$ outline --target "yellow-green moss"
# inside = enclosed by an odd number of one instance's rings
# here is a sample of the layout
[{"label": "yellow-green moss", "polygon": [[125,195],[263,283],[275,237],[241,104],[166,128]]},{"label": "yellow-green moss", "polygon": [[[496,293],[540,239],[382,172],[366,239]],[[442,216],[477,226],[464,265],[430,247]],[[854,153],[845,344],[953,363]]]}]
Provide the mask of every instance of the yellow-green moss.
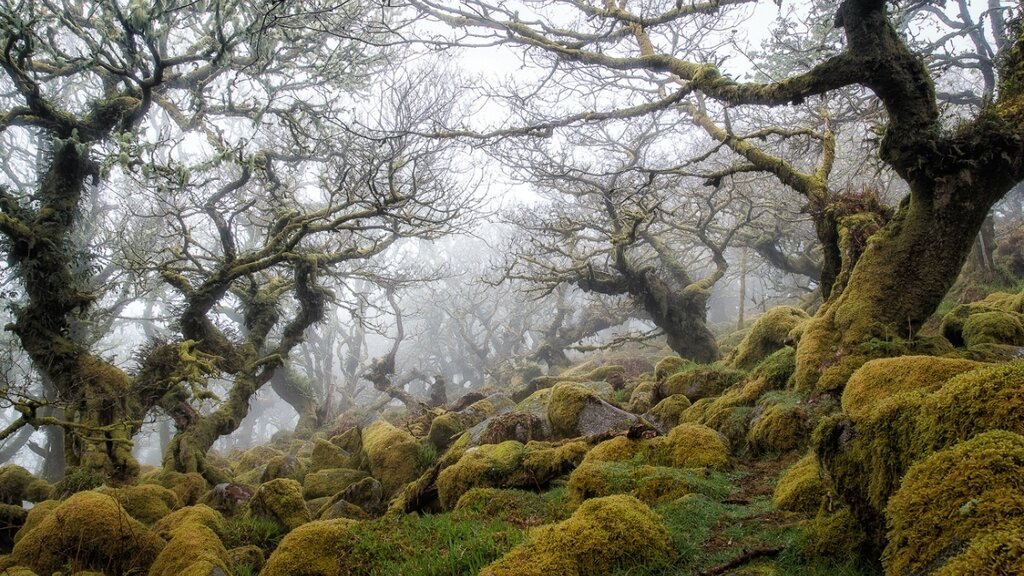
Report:
[{"label": "yellow-green moss", "polygon": [[766,357],[785,346],[788,341],[789,335],[793,329],[809,320],[809,315],[800,308],[789,306],[778,306],[767,311],[754,322],[746,336],[736,349],[728,361],[732,367],[744,370],[751,370]]},{"label": "yellow-green moss", "polygon": [[654,373],[656,382],[661,382],[673,374],[686,370],[695,368],[700,365],[692,361],[684,359],[678,356],[667,356],[657,362]]},{"label": "yellow-green moss", "polygon": [[24,523],[21,528],[14,536],[13,541],[15,544],[28,533],[36,527],[51,513],[60,506],[61,502],[56,500],[47,500],[38,503],[30,509]]},{"label": "yellow-green moss", "polygon": [[705,398],[693,402],[690,407],[685,410],[680,416],[681,423],[698,423],[703,421],[706,416],[708,410],[718,398]]},{"label": "yellow-green moss", "polygon": [[848,561],[861,555],[865,552],[868,540],[859,522],[847,508],[842,508],[832,513],[821,512],[808,526],[803,538],[795,544],[794,548],[798,549],[800,555],[820,561],[824,559],[832,559],[840,561]]},{"label": "yellow-green moss", "polygon": [[224,532],[224,518],[218,511],[202,504],[181,508],[169,514],[152,526],[153,533],[165,540],[169,540],[173,532],[179,529],[186,529],[193,526],[201,526],[213,530],[220,538]]},{"label": "yellow-green moss", "polygon": [[580,414],[588,403],[598,399],[593,392],[577,383],[569,382],[562,382],[553,386],[548,405],[548,419],[552,426],[553,433],[558,437],[572,437],[578,435],[577,429]]},{"label": "yellow-green moss", "polygon": [[[39,576],[38,574],[30,569],[23,566],[12,566],[7,568],[0,567],[0,576]],[[105,576],[101,573],[96,573],[100,576]],[[0,560],[0,566],[2,566],[2,560]],[[75,574],[81,574],[80,572]]]},{"label": "yellow-green moss", "polygon": [[679,468],[695,468],[699,467],[720,468],[726,465],[729,459],[729,445],[723,436],[709,427],[690,423],[684,423],[672,429],[658,448],[655,457],[655,462]]},{"label": "yellow-green moss", "polygon": [[232,574],[231,563],[226,550],[216,533],[206,526],[196,523],[182,526],[171,532],[171,538],[151,566],[148,576],[210,576],[217,569],[223,574]]},{"label": "yellow-green moss", "polygon": [[581,576],[610,574],[616,570],[633,566],[655,566],[669,562],[674,556],[666,529],[661,525],[659,517],[640,501],[630,496],[618,495],[585,501],[568,520],[553,525],[540,527],[531,532],[529,543],[515,549],[480,572],[480,576],[518,576],[530,574],[573,574]]},{"label": "yellow-green moss", "polygon": [[656,398],[664,398],[677,394],[681,394],[694,401],[709,397],[717,396],[743,378],[745,372],[714,364],[699,367],[673,374],[663,381],[657,384],[656,393]]},{"label": "yellow-green moss", "polygon": [[249,510],[254,516],[261,517],[276,521],[286,531],[293,530],[311,520],[310,514],[305,505],[302,495],[302,486],[296,481],[285,478],[279,478],[260,485],[256,490],[248,503]]},{"label": "yellow-green moss", "polygon": [[776,486],[773,496],[773,503],[776,508],[789,511],[811,514],[819,509],[826,494],[826,489],[822,480],[817,459],[813,453],[809,453],[786,470],[780,478]]},{"label": "yellow-green moss", "polygon": [[189,473],[182,473],[170,470],[158,469],[153,475],[146,478],[142,482],[158,484],[173,491],[177,495],[180,506],[190,506],[196,504],[199,500],[210,488],[208,484],[201,474],[195,472]]},{"label": "yellow-green moss", "polygon": [[339,560],[346,550],[349,532],[357,522],[349,519],[336,519],[311,522],[294,530],[287,535],[268,559],[260,576],[343,576],[342,565]]},{"label": "yellow-green moss", "polygon": [[420,445],[410,434],[393,426],[385,420],[377,420],[362,430],[362,446],[366,454],[371,474],[380,481],[386,497],[394,494],[404,485],[417,479],[419,475],[418,456],[420,452]]},{"label": "yellow-green moss", "polygon": [[238,475],[258,469],[262,471],[270,460],[285,455],[280,451],[265,445],[257,445],[238,455],[234,465],[234,473]]},{"label": "yellow-green moss", "polygon": [[253,545],[247,545],[234,548],[227,551],[228,557],[236,574],[240,572],[243,567],[248,569],[250,573],[254,574],[259,572],[266,565],[266,559],[263,551],[259,546]]},{"label": "yellow-green moss", "polygon": [[350,485],[369,476],[365,471],[339,468],[337,469],[328,469],[306,475],[302,487],[303,497],[308,500],[324,497],[330,497],[345,489]]},{"label": "yellow-green moss", "polygon": [[577,504],[589,499],[619,494],[628,494],[648,504],[675,500],[694,491],[691,485],[694,475],[693,471],[669,467],[621,462],[588,461],[583,463],[570,474],[568,486],[570,503]]},{"label": "yellow-green moss", "polygon": [[940,568],[934,572],[932,576],[1004,576],[1018,573],[1024,564],[1024,526],[1018,524],[1013,527],[994,531],[975,538],[967,549],[948,561]]},{"label": "yellow-green moss", "polygon": [[679,424],[682,413],[691,406],[691,402],[685,395],[679,394],[674,394],[662,400],[650,410],[650,415],[661,425],[671,428]]},{"label": "yellow-green moss", "polygon": [[442,470],[437,479],[437,489],[442,508],[451,509],[465,492],[474,487],[503,487],[508,477],[518,470],[525,455],[525,445],[515,441],[507,441],[496,445],[486,445],[468,450],[457,463]]},{"label": "yellow-green moss", "polygon": [[577,441],[551,447],[542,442],[530,442],[526,444],[520,472],[514,479],[515,484],[529,483],[533,487],[543,487],[552,479],[569,472],[581,463],[589,448],[584,442]]},{"label": "yellow-green moss", "polygon": [[930,391],[936,389],[952,377],[984,366],[984,364],[968,360],[930,356],[901,356],[903,357],[878,359],[867,362],[852,375],[843,392],[841,402],[842,410],[856,420],[870,413],[876,403],[898,393],[914,390]]},{"label": "yellow-green moss", "polygon": [[22,537],[14,547],[11,558],[15,563],[26,566],[41,574],[48,574],[65,569],[69,564],[74,570],[99,569],[113,576],[119,576],[141,570],[147,570],[164,546],[164,542],[152,533],[141,523],[130,517],[113,497],[96,492],[85,491],[70,497],[42,519],[37,526]]},{"label": "yellow-green moss", "polygon": [[32,475],[26,468],[13,464],[6,464],[0,467],[0,502],[20,506],[22,501],[41,502],[50,498],[52,489],[49,483]]},{"label": "yellow-green moss", "polygon": [[[310,463],[308,468],[308,472],[316,472],[322,470],[334,468],[351,468],[353,464],[352,459],[348,453],[338,446],[328,441],[319,438],[314,441],[314,446]],[[285,477],[292,477],[301,482],[301,478],[295,478],[291,475],[285,475]]]},{"label": "yellow-green moss", "polygon": [[965,345],[969,347],[981,344],[1006,344],[1016,346],[1024,345],[1024,316],[1015,312],[991,311],[970,315],[965,321],[963,327],[963,337]]},{"label": "yellow-green moss", "polygon": [[140,485],[117,488],[102,487],[99,491],[115,498],[132,517],[147,525],[151,525],[170,513],[180,505],[177,495],[172,491],[157,484],[140,484]]},{"label": "yellow-green moss", "polygon": [[996,429],[926,457],[908,470],[901,486],[888,503],[889,532],[888,543],[882,558],[887,574],[897,575],[921,572],[936,566],[967,543],[988,533],[1004,528],[1012,522],[1020,522],[1024,512],[1024,436]]},{"label": "yellow-green moss", "polygon": [[560,499],[551,499],[535,492],[518,489],[475,488],[468,491],[460,497],[454,509],[459,518],[485,519],[486,520],[497,519],[521,526],[536,526],[563,520],[567,515],[565,503]]},{"label": "yellow-green moss", "polygon": [[1002,429],[1024,434],[1024,359],[1013,362],[983,368],[955,376],[923,401],[918,424],[918,441],[921,446],[920,450],[944,448],[981,432],[994,429]]},{"label": "yellow-green moss", "polygon": [[765,405],[751,421],[746,439],[749,447],[755,453],[782,453],[804,447],[810,439],[811,428],[809,415],[805,407],[799,404],[782,402]]},{"label": "yellow-green moss", "polygon": [[656,384],[652,381],[641,382],[635,386],[630,394],[627,409],[631,412],[638,414],[646,412],[652,408],[655,404]]},{"label": "yellow-green moss", "polygon": [[639,439],[631,439],[624,436],[617,436],[598,444],[587,452],[584,461],[626,461],[641,455],[645,461],[652,449],[650,443]]}]

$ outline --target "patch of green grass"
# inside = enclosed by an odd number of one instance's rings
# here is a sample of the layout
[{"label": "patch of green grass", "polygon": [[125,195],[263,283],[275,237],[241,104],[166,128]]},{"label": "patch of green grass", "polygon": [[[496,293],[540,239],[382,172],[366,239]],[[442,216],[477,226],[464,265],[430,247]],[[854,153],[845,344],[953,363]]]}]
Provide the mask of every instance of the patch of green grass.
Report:
[{"label": "patch of green grass", "polygon": [[448,513],[434,515],[387,517],[373,521],[360,523],[352,528],[350,541],[343,557],[343,572],[355,574],[430,576],[473,574],[503,555],[510,549],[525,540],[524,532],[512,524],[497,520],[473,520]]},{"label": "patch of green grass", "polygon": [[562,486],[540,493],[516,489],[473,488],[461,497],[452,515],[453,519],[479,520],[498,520],[512,524],[518,527],[529,527],[558,522],[569,517],[570,511],[567,505],[568,496],[566,487]]},{"label": "patch of green grass", "polygon": [[273,520],[255,517],[244,514],[229,519],[224,523],[223,538],[223,543],[227,549],[250,545],[259,546],[267,556],[277,547],[284,535],[279,525]]}]

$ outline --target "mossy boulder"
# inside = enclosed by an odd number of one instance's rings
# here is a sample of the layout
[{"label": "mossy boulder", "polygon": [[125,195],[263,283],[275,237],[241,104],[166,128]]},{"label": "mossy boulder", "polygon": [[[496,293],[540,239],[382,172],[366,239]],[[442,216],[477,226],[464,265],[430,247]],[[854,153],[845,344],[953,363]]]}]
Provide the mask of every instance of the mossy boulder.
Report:
[{"label": "mossy boulder", "polygon": [[299,483],[290,479],[280,478],[260,485],[255,491],[248,503],[249,512],[254,516],[275,521],[281,526],[284,531],[290,531],[310,521],[311,518],[303,500],[302,487]]},{"label": "mossy boulder", "polygon": [[[340,447],[326,440],[317,438],[314,442],[312,454],[308,468],[308,472],[312,473],[327,469],[338,468],[352,468],[353,464],[352,459],[349,453]],[[283,477],[293,477],[288,474]],[[295,478],[301,482],[300,478]]]},{"label": "mossy boulder", "polygon": [[417,479],[420,473],[418,461],[419,461],[420,445],[410,434],[395,427],[386,421],[378,419],[362,430],[362,446],[366,456],[371,475],[380,481],[386,497],[393,495],[404,485]]},{"label": "mossy boulder", "polygon": [[238,574],[243,570],[247,570],[249,574],[256,574],[266,565],[266,558],[264,552],[259,546],[253,545],[235,547],[226,552],[230,561],[234,573]]},{"label": "mossy boulder", "polygon": [[368,477],[366,472],[358,470],[339,468],[337,469],[327,469],[306,475],[302,487],[303,497],[309,500],[322,497],[330,497],[347,488],[352,484]]},{"label": "mossy boulder", "polygon": [[481,576],[577,575],[582,576],[610,574],[634,566],[651,567],[666,564],[674,557],[668,534],[657,515],[635,497],[622,495],[587,500],[567,520],[553,525],[536,528],[531,534],[529,543],[513,548],[508,554],[480,571]]},{"label": "mossy boulder", "polygon": [[170,532],[171,537],[151,566],[148,576],[214,576],[227,575],[233,573],[231,560],[223,544],[216,533],[205,525],[196,524],[186,524]]},{"label": "mossy boulder", "polygon": [[986,536],[1013,528],[1020,530],[1024,525],[1024,436],[996,429],[927,456],[908,470],[901,486],[888,503],[889,532],[888,543],[882,558],[887,574],[896,575],[926,573],[934,570],[978,542],[971,554],[975,557],[987,549],[993,555],[985,561],[992,561],[1002,554],[983,542]]},{"label": "mossy boulder", "polygon": [[495,394],[475,402],[458,412],[448,412],[435,417],[431,422],[427,440],[439,450],[443,450],[462,432],[471,428],[492,417],[512,410],[516,404],[507,395],[501,394]]},{"label": "mossy boulder", "polygon": [[495,444],[510,440],[514,440],[525,444],[531,441],[544,441],[551,438],[551,427],[546,418],[529,412],[512,411],[488,418],[469,430],[470,440],[471,445],[490,444]]},{"label": "mossy boulder", "polygon": [[153,475],[145,477],[140,482],[145,483],[158,484],[174,492],[178,499],[179,504],[183,506],[190,506],[196,504],[211,487],[201,474],[195,472],[183,473],[171,470],[157,469]]},{"label": "mossy boulder", "polygon": [[508,441],[495,445],[485,445],[468,449],[456,463],[441,470],[436,479],[436,487],[441,507],[449,511],[465,492],[475,487],[516,488],[543,488],[554,478],[570,471],[583,460],[587,448],[583,443],[575,442],[559,446],[550,446],[539,443],[524,444],[514,441]]},{"label": "mossy boulder", "polygon": [[170,513],[180,506],[177,495],[172,491],[157,484],[141,484],[139,485],[117,488],[101,487],[99,492],[113,496],[132,517],[147,525],[151,525]]},{"label": "mossy boulder", "polygon": [[722,434],[706,426],[689,423],[684,423],[674,428],[660,442],[658,437],[650,441],[656,446],[654,462],[678,468],[695,468],[699,467],[718,468],[724,467],[728,463],[730,451],[729,444]]},{"label": "mossy boulder", "polygon": [[[329,519],[341,517],[358,519],[364,517],[380,515],[384,509],[383,490],[379,481],[371,477],[366,477],[350,485],[329,499],[319,510],[317,515],[317,519]],[[352,507],[357,508],[361,514],[356,514]]]},{"label": "mossy boulder", "polygon": [[580,464],[570,475],[568,484],[570,504],[578,504],[589,499],[619,494],[625,494],[633,496],[647,504],[655,504],[675,500],[686,495],[707,489],[707,471],[703,469],[687,469],[630,462],[589,460]]},{"label": "mossy boulder", "polygon": [[[280,478],[289,478],[302,483],[309,470],[305,464],[295,456],[289,454],[272,458],[267,464],[263,471],[259,481],[261,483]],[[322,440],[317,440],[337,450],[342,450],[327,442]]]},{"label": "mossy boulder", "polygon": [[1014,312],[990,311],[971,315],[965,320],[962,333],[965,345],[971,347],[982,344],[1003,344],[1015,346],[1024,346],[1024,315]]},{"label": "mossy boulder", "polygon": [[778,480],[773,496],[773,504],[777,509],[812,514],[820,508],[827,492],[822,479],[817,459],[813,453],[809,453],[787,469]]},{"label": "mossy boulder", "polygon": [[657,385],[655,399],[660,400],[673,395],[682,394],[692,401],[720,395],[724,391],[744,378],[745,372],[717,365],[695,367],[691,369],[675,373]]},{"label": "mossy boulder", "polygon": [[257,470],[262,471],[272,459],[286,455],[281,451],[266,445],[257,445],[235,456],[233,468],[235,475],[240,475]]},{"label": "mossy boulder", "polygon": [[120,576],[148,570],[164,546],[164,542],[126,512],[112,496],[86,490],[73,495],[44,517],[41,522],[19,539],[9,557],[13,564],[25,566],[41,574],[50,574],[70,567],[74,570],[100,570],[111,576]]},{"label": "mossy boulder", "polygon": [[13,537],[13,543],[17,543],[22,538],[36,527],[51,513],[60,506],[61,502],[56,500],[47,500],[37,504],[27,511],[28,512],[22,526]]},{"label": "mossy boulder", "polygon": [[14,543],[15,536],[23,526],[28,516],[28,511],[21,506],[10,504],[6,504],[0,503],[0,553],[2,553],[10,551]]},{"label": "mossy boulder", "polygon": [[220,538],[224,533],[224,517],[214,509],[201,504],[181,508],[167,515],[154,524],[152,528],[153,533],[165,540],[171,540],[174,532],[180,529],[188,529],[192,527],[201,526],[214,531]]},{"label": "mossy boulder", "polygon": [[590,389],[577,383],[569,382],[561,382],[553,387],[549,401],[547,415],[555,438],[571,438],[626,430],[640,419],[637,416],[614,406],[602,399]]},{"label": "mossy boulder", "polygon": [[811,432],[811,420],[807,408],[799,403],[784,401],[764,404],[755,411],[751,421],[746,438],[748,447],[756,454],[771,453],[783,453],[805,447],[809,441]]},{"label": "mossy boulder", "polygon": [[[998,292],[989,295],[980,301],[959,305],[955,307],[943,317],[940,328],[944,337],[955,346],[972,346],[971,339],[978,339],[973,345],[985,343],[1004,343],[998,341],[1009,337],[1011,343],[1020,337],[1016,324],[1024,319],[1019,315],[1024,314],[1024,292],[1012,294]],[[973,317],[988,314],[988,316],[972,321]],[[970,337],[967,333],[968,323],[972,324]]]},{"label": "mossy boulder", "polygon": [[844,389],[841,399],[841,405],[844,412],[854,419],[868,415],[878,403],[896,394],[915,390],[930,391],[938,388],[954,376],[986,366],[981,363],[965,359],[928,356],[901,356],[903,357],[878,359],[867,362],[853,374]]},{"label": "mossy boulder", "polygon": [[26,468],[13,464],[6,464],[0,467],[0,503],[21,506],[23,501],[34,502],[41,502],[50,498],[52,491],[52,486],[45,481],[32,475]]},{"label": "mossy boulder", "polygon": [[627,406],[628,411],[637,414],[642,414],[649,411],[657,403],[656,394],[656,383],[653,381],[644,381],[637,384],[631,392]]},{"label": "mossy boulder", "polygon": [[568,515],[563,499],[552,499],[545,494],[519,489],[474,488],[462,495],[453,509],[460,517],[484,520],[491,520],[495,519],[526,527],[552,523],[566,519]]},{"label": "mossy boulder", "polygon": [[682,413],[691,406],[691,402],[685,395],[679,394],[674,394],[660,401],[644,415],[644,419],[654,424],[660,431],[665,432],[672,429],[680,423]]},{"label": "mossy boulder", "polygon": [[693,369],[700,365],[692,361],[684,359],[678,356],[668,356],[663,358],[656,363],[654,372],[655,382],[661,382],[676,373]]},{"label": "mossy boulder", "polygon": [[802,309],[790,306],[778,306],[767,311],[756,320],[745,337],[733,352],[729,359],[729,363],[731,367],[743,370],[751,370],[766,357],[787,345],[792,331],[799,326],[809,320],[810,316]]},{"label": "mossy boulder", "polygon": [[271,555],[260,574],[262,576],[344,576],[343,565],[339,560],[346,553],[351,529],[358,522],[348,519],[336,519],[310,522],[290,532]]}]

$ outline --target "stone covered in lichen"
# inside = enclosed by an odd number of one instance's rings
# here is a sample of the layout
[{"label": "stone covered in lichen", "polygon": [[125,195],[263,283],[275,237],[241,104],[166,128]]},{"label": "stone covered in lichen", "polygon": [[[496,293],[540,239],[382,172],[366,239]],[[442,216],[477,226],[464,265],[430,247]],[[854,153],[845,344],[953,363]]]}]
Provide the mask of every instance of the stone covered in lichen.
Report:
[{"label": "stone covered in lichen", "polygon": [[679,424],[682,413],[692,405],[690,401],[684,394],[675,394],[663,399],[659,402],[644,415],[644,418],[654,424],[662,431],[668,431]]},{"label": "stone covered in lichen", "polygon": [[448,412],[435,417],[431,422],[427,440],[439,450],[446,448],[459,434],[491,417],[507,412],[513,408],[514,404],[510,398],[503,394],[495,394],[478,401],[458,412]]},{"label": "stone covered in lichen", "polygon": [[302,486],[297,482],[290,479],[280,478],[260,485],[256,490],[248,503],[249,511],[255,516],[269,519],[275,521],[286,531],[292,530],[310,521],[311,517],[305,505],[302,494]]},{"label": "stone covered in lichen", "polygon": [[156,484],[141,484],[140,485],[117,488],[102,487],[99,492],[113,496],[132,517],[148,525],[153,524],[179,507],[179,501],[177,495],[172,491]]},{"label": "stone covered in lichen", "polygon": [[917,390],[930,391],[939,387],[952,377],[985,366],[981,363],[962,359],[919,355],[878,359],[867,362],[853,374],[843,391],[841,405],[844,412],[852,418],[859,418],[868,415],[878,403],[899,393]]},{"label": "stone covered in lichen", "polygon": [[638,421],[637,416],[614,406],[602,399],[590,389],[578,383],[562,382],[553,386],[548,405],[547,415],[555,438],[569,438],[625,430]]},{"label": "stone covered in lichen", "polygon": [[303,497],[308,500],[324,497],[330,497],[345,489],[354,483],[366,478],[369,474],[360,470],[340,468],[322,470],[305,476],[302,486]]},{"label": "stone covered in lichen", "polygon": [[678,394],[684,395],[692,401],[698,401],[702,399],[717,396],[730,387],[743,379],[745,372],[725,367],[718,364],[698,366],[675,373],[656,385],[655,398],[659,400]]},{"label": "stone covered in lichen", "polygon": [[[309,471],[304,463],[296,457],[291,454],[272,458],[267,464],[263,471],[259,481],[261,483],[280,478],[289,478],[297,481],[301,483]],[[334,445],[318,439],[318,442],[322,442],[338,450]],[[314,457],[316,451],[314,448]],[[343,460],[347,462],[350,460]]]},{"label": "stone covered in lichen", "polygon": [[809,453],[786,470],[780,478],[776,486],[773,496],[773,503],[776,508],[789,511],[807,513],[813,513],[819,509],[827,492],[822,479],[817,459],[813,453]]},{"label": "stone covered in lichen", "polygon": [[584,576],[609,574],[634,566],[652,567],[667,564],[674,556],[666,529],[661,525],[659,517],[639,500],[630,496],[617,495],[585,501],[568,520],[552,525],[540,527],[531,532],[529,543],[516,547],[503,557],[482,570],[480,576],[498,576],[567,575]]},{"label": "stone covered in lichen", "polygon": [[799,308],[788,306],[779,306],[769,310],[757,319],[729,359],[729,363],[732,367],[744,370],[751,370],[764,359],[789,343],[789,336],[792,331],[810,318],[806,312]]},{"label": "stone covered in lichen", "polygon": [[32,529],[20,538],[6,562],[8,566],[20,565],[28,567],[40,574],[49,574],[66,569],[69,565],[75,570],[98,569],[112,576],[118,576],[148,570],[165,543],[138,521],[130,517],[113,497],[96,492],[86,491],[73,495],[48,514]]}]

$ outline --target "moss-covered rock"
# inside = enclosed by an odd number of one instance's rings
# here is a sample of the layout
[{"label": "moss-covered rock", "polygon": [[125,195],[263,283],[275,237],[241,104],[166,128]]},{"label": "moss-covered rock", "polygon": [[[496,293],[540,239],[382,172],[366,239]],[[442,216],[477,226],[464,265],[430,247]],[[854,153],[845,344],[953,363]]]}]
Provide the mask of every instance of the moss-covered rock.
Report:
[{"label": "moss-covered rock", "polygon": [[776,508],[782,510],[812,514],[820,508],[827,491],[822,479],[817,459],[813,453],[809,453],[787,469],[780,478],[776,486],[773,496],[773,503]]},{"label": "moss-covered rock", "polygon": [[377,420],[362,430],[362,446],[366,455],[371,475],[380,481],[386,497],[393,495],[404,485],[417,479],[419,475],[419,461],[420,445],[410,434],[393,426],[384,420]]},{"label": "moss-covered rock", "polygon": [[678,356],[668,356],[663,358],[656,363],[654,372],[655,378],[655,382],[662,382],[673,374],[684,371],[690,370],[695,368],[700,365],[690,360],[684,359]]},{"label": "moss-covered rock", "polygon": [[685,395],[679,394],[675,394],[663,399],[659,402],[644,415],[644,418],[658,427],[660,431],[665,432],[672,429],[680,423],[682,413],[691,406],[691,402]]},{"label": "moss-covered rock", "polygon": [[805,406],[794,402],[775,402],[761,406],[752,418],[747,435],[747,444],[755,454],[772,453],[781,453],[805,447],[810,440],[811,426],[810,416]]},{"label": "moss-covered rock", "polygon": [[525,444],[531,441],[544,441],[551,438],[551,427],[546,418],[529,412],[512,411],[488,418],[469,430],[471,445],[490,444],[495,444],[510,440],[514,440]]},{"label": "moss-covered rock", "polygon": [[204,494],[209,491],[210,486],[200,473],[182,473],[171,470],[157,469],[154,474],[143,478],[141,482],[161,485],[175,493],[181,506],[190,506],[198,503]]},{"label": "moss-covered rock", "polygon": [[303,484],[303,495],[305,499],[312,499],[324,497],[331,497],[355,483],[369,476],[365,471],[339,468],[337,469],[327,469],[306,475]]},{"label": "moss-covered rock", "polygon": [[384,505],[382,488],[378,480],[371,477],[366,477],[350,485],[327,500],[318,510],[316,515],[317,519],[349,518],[356,519],[362,519],[382,514]]},{"label": "moss-covered rock", "polygon": [[954,557],[933,573],[934,576],[1001,576],[1018,573],[1024,564],[1024,527],[1018,524],[1005,529],[997,530],[983,534],[973,539],[967,549]]},{"label": "moss-covered rock", "polygon": [[52,488],[50,484],[43,480],[34,476],[23,467],[13,464],[6,464],[0,467],[0,503],[20,506],[24,500],[32,503],[41,502],[51,497]]},{"label": "moss-covered rock", "polygon": [[[336,445],[326,440],[320,439],[314,440],[314,446],[308,470],[311,473],[334,468],[352,468],[352,459],[348,452]],[[301,481],[298,477],[293,479]]]},{"label": "moss-covered rock", "polygon": [[156,484],[140,484],[140,485],[117,488],[102,487],[99,491],[115,498],[132,517],[147,525],[151,525],[170,513],[179,506],[178,496],[172,491]]},{"label": "moss-covered rock", "polygon": [[1016,346],[1024,345],[1024,316],[1015,312],[991,311],[970,315],[963,324],[963,338],[966,346],[971,347],[981,344],[1004,344]]},{"label": "moss-covered rock", "polygon": [[540,527],[531,532],[530,543],[515,548],[506,555],[480,572],[480,576],[576,575],[581,576],[609,574],[631,566],[655,566],[669,562],[674,554],[670,544],[668,534],[656,514],[640,501],[630,496],[618,495],[589,500],[583,503],[569,519],[554,525]]},{"label": "moss-covered rock", "polygon": [[567,515],[566,506],[562,499],[551,499],[544,494],[518,489],[474,488],[462,494],[454,508],[461,518],[465,517],[484,520],[498,519],[520,526],[536,526],[564,520]]},{"label": "moss-covered rock", "polygon": [[[669,466],[680,468],[695,468],[699,467],[720,468],[726,465],[729,459],[729,445],[726,439],[718,432],[708,427],[690,423],[684,423],[672,429],[662,442],[658,443],[654,461]],[[651,442],[657,442],[657,438]]]},{"label": "moss-covered rock", "polygon": [[276,521],[286,531],[290,531],[310,521],[311,517],[303,499],[302,486],[297,482],[290,479],[280,478],[260,485],[256,490],[248,503],[249,512],[257,517],[265,518]]},{"label": "moss-covered rock", "polygon": [[934,569],[963,550],[965,544],[985,535],[1012,526],[1024,527],[1024,436],[996,429],[926,457],[908,470],[901,486],[888,502],[889,533],[883,561],[887,574],[896,575],[927,572]]},{"label": "moss-covered rock", "polygon": [[710,490],[714,491],[707,479],[708,470],[699,468],[684,469],[631,462],[590,460],[582,463],[573,471],[569,478],[569,500],[571,504],[578,504],[589,499],[619,494],[630,495],[648,504],[655,504],[675,500],[688,494]]},{"label": "moss-covered rock", "polygon": [[[262,483],[279,478],[289,478],[303,483],[305,477],[309,470],[305,464],[295,456],[289,454],[273,458],[268,462],[261,475],[259,482]],[[317,440],[338,450],[334,445],[322,440]]]},{"label": "moss-covered rock", "polygon": [[211,530],[221,537],[224,533],[224,517],[214,509],[201,504],[181,508],[165,516],[152,526],[152,532],[164,540],[170,540],[174,532],[180,529],[186,529],[197,526],[201,526]]},{"label": "moss-covered rock", "polygon": [[509,411],[513,409],[515,405],[509,397],[503,394],[494,394],[475,402],[458,412],[448,412],[435,417],[431,422],[427,440],[439,450],[447,448],[458,435],[490,418]]},{"label": "moss-covered rock", "polygon": [[270,460],[285,455],[283,452],[267,445],[257,445],[237,455],[234,459],[234,463],[233,468],[235,475],[239,475],[256,470],[262,471]]},{"label": "moss-covered rock", "polygon": [[232,574],[232,563],[223,544],[216,533],[204,525],[196,523],[181,526],[170,533],[171,538],[150,567],[149,576],[213,576],[221,574]]},{"label": "moss-covered rock", "polygon": [[113,497],[96,492],[84,491],[73,495],[44,517],[35,528],[27,532],[15,545],[11,555],[14,565],[23,565],[41,574],[51,574],[71,566],[73,570],[96,569],[113,576],[120,576],[148,569],[164,546],[164,542],[138,521],[130,517]]},{"label": "moss-covered rock", "polygon": [[344,576],[343,565],[338,559],[344,556],[351,528],[358,523],[348,519],[336,519],[311,522],[299,527],[288,534],[268,559],[260,576]]},{"label": "moss-covered rock", "polygon": [[34,505],[28,512],[23,524],[13,538],[13,543],[17,543],[22,538],[36,527],[50,514],[60,506],[61,502],[56,500],[47,500]]},{"label": "moss-covered rock", "polygon": [[591,390],[577,383],[569,382],[561,382],[553,387],[549,401],[547,415],[555,438],[570,438],[626,430],[639,420],[637,416],[616,407],[603,400]]},{"label": "moss-covered rock", "polygon": [[810,319],[809,315],[800,308],[789,306],[779,306],[769,310],[757,319],[729,359],[729,363],[732,367],[743,370],[750,370],[771,354],[784,347],[789,341],[789,334],[796,328]]},{"label": "moss-covered rock", "polygon": [[644,381],[637,384],[630,393],[627,410],[635,414],[642,414],[649,411],[653,406],[657,404],[656,393],[656,383],[653,381]]},{"label": "moss-covered rock", "polygon": [[0,503],[0,553],[5,553],[10,551],[14,543],[15,536],[25,523],[29,512],[21,506]]},{"label": "moss-covered rock", "polygon": [[266,561],[265,555],[260,546],[250,545],[233,548],[227,551],[228,559],[230,560],[233,572],[237,574],[245,570],[250,574],[256,574],[265,567]]},{"label": "moss-covered rock", "polygon": [[724,391],[744,378],[745,372],[716,365],[700,366],[673,374],[657,385],[655,398],[659,400],[678,394],[684,395],[693,402],[701,399],[720,395]]},{"label": "moss-covered rock", "polygon": [[860,418],[870,413],[879,402],[887,398],[900,393],[914,390],[931,391],[939,387],[952,377],[984,366],[984,364],[968,360],[930,356],[901,356],[903,357],[878,359],[867,362],[852,375],[842,394],[841,405],[844,412],[854,419]]}]

